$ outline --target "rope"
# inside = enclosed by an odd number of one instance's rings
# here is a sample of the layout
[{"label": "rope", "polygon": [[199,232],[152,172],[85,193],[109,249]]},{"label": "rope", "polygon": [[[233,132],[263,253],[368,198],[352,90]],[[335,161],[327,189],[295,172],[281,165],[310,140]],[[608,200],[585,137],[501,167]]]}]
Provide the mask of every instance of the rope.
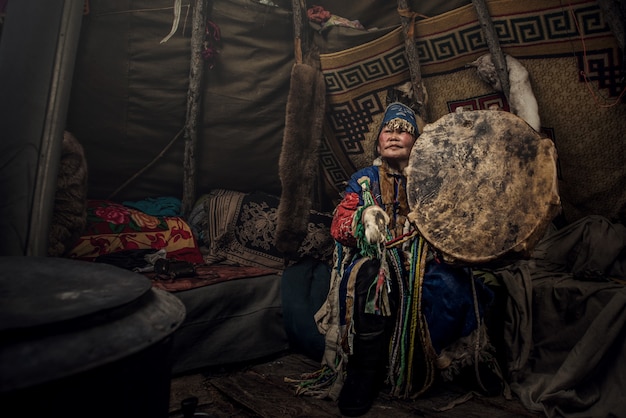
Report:
[{"label": "rope", "polygon": [[[104,12],[98,13],[93,13],[90,9],[90,14],[96,17],[113,15],[128,14],[136,13],[151,12],[169,10],[176,8],[173,6],[171,7],[147,8],[136,9],[132,9],[119,11]],[[185,4],[184,7],[190,9],[190,4]]]},{"label": "rope", "polygon": [[410,19],[410,25],[407,32],[407,36],[412,39],[414,38],[414,32],[415,22],[417,17],[426,18],[430,17],[416,12],[412,12],[409,8],[398,8],[397,11],[400,16],[405,18]]},{"label": "rope", "polygon": [[474,369],[477,381],[477,382],[483,391],[487,392],[486,388],[482,382],[480,375],[478,366],[480,358],[481,338],[481,333],[482,321],[479,310],[478,305],[478,300],[475,281],[474,276],[472,271],[471,274],[471,281],[472,293],[474,305],[474,313],[477,321],[476,336],[474,346]]},{"label": "rope", "polygon": [[129,184],[137,178],[157,162],[171,147],[174,143],[184,132],[185,128],[182,128],[166,146],[162,149],[160,153],[155,156],[148,164],[138,171],[126,181],[107,197],[107,200],[111,200],[115,196]]},{"label": "rope", "polygon": [[399,236],[396,238],[389,241],[388,241],[384,244],[386,249],[388,249],[396,247],[402,245],[402,244],[411,240],[418,235],[418,231],[417,230],[413,230],[413,231],[408,232]]}]

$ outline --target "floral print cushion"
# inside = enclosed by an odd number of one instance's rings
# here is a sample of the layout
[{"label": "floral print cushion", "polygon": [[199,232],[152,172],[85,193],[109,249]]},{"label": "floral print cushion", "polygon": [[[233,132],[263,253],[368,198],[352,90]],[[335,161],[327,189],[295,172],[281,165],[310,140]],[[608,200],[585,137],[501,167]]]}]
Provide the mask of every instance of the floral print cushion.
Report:
[{"label": "floral print cushion", "polygon": [[166,249],[167,257],[194,263],[203,263],[203,259],[197,244],[196,239],[187,223],[183,218],[174,216],[154,216],[125,205],[105,200],[89,200],[87,211],[87,226],[79,239],[70,253],[69,257],[87,260],[92,260],[102,255],[125,250],[156,249]]}]

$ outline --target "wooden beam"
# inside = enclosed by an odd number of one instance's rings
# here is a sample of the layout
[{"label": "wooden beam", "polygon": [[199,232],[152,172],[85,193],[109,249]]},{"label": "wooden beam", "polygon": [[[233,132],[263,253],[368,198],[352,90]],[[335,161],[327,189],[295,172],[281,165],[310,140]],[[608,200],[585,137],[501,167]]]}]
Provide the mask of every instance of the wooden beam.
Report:
[{"label": "wooden beam", "polygon": [[305,0],[292,0],[294,35],[294,48],[295,60],[297,64],[303,63],[303,55],[308,51],[310,46],[309,44],[311,40],[309,35],[309,31],[304,29],[308,26],[307,8]]},{"label": "wooden beam", "polygon": [[207,6],[207,0],[196,0],[193,12],[192,21],[191,48],[191,56],[187,105],[186,121],[184,129],[184,150],[183,173],[183,192],[181,213],[186,217],[190,214],[196,199],[196,165],[195,156],[197,145],[198,131],[202,94],[202,81],[204,77],[205,64],[201,54],[205,33]]},{"label": "wooden beam", "polygon": [[505,56],[501,49],[498,37],[487,7],[485,0],[471,0],[476,10],[480,24],[492,57],[492,61],[495,65],[498,76],[501,82],[502,90],[508,102],[509,100],[510,86]]},{"label": "wooden beam", "polygon": [[414,98],[419,107],[418,109],[414,109],[423,120],[427,121],[426,111],[425,94],[423,89],[419,56],[415,42],[414,32],[415,14],[409,9],[408,0],[398,0],[398,10],[403,30],[406,56],[409,67],[410,75]]},{"label": "wooden beam", "polygon": [[617,4],[618,2],[611,0],[598,0],[598,3],[601,9],[609,27],[614,34],[621,50],[624,51],[626,47],[625,23],[626,17],[625,13],[626,5],[621,1],[621,9]]}]

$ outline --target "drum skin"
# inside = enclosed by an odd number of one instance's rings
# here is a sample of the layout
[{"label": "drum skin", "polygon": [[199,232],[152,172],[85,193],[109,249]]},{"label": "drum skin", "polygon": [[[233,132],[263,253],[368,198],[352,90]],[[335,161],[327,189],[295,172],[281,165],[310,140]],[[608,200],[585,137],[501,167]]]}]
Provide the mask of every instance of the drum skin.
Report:
[{"label": "drum skin", "polygon": [[506,111],[492,110],[480,110],[451,113],[424,127],[412,150],[407,171],[407,195],[411,211],[409,217],[422,235],[448,262],[463,265],[501,263],[527,257],[560,209],[557,178],[556,150],[552,141],[540,135],[519,117]]}]

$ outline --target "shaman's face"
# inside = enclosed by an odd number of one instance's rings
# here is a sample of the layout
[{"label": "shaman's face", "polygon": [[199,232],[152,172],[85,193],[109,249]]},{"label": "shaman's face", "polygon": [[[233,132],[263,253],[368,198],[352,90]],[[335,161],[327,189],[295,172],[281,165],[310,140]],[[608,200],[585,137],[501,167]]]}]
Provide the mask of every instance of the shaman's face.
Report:
[{"label": "shaman's face", "polygon": [[390,166],[400,170],[404,168],[408,163],[411,150],[415,141],[415,136],[401,129],[392,129],[385,126],[381,131],[378,138],[378,152],[382,158],[386,160]]}]

